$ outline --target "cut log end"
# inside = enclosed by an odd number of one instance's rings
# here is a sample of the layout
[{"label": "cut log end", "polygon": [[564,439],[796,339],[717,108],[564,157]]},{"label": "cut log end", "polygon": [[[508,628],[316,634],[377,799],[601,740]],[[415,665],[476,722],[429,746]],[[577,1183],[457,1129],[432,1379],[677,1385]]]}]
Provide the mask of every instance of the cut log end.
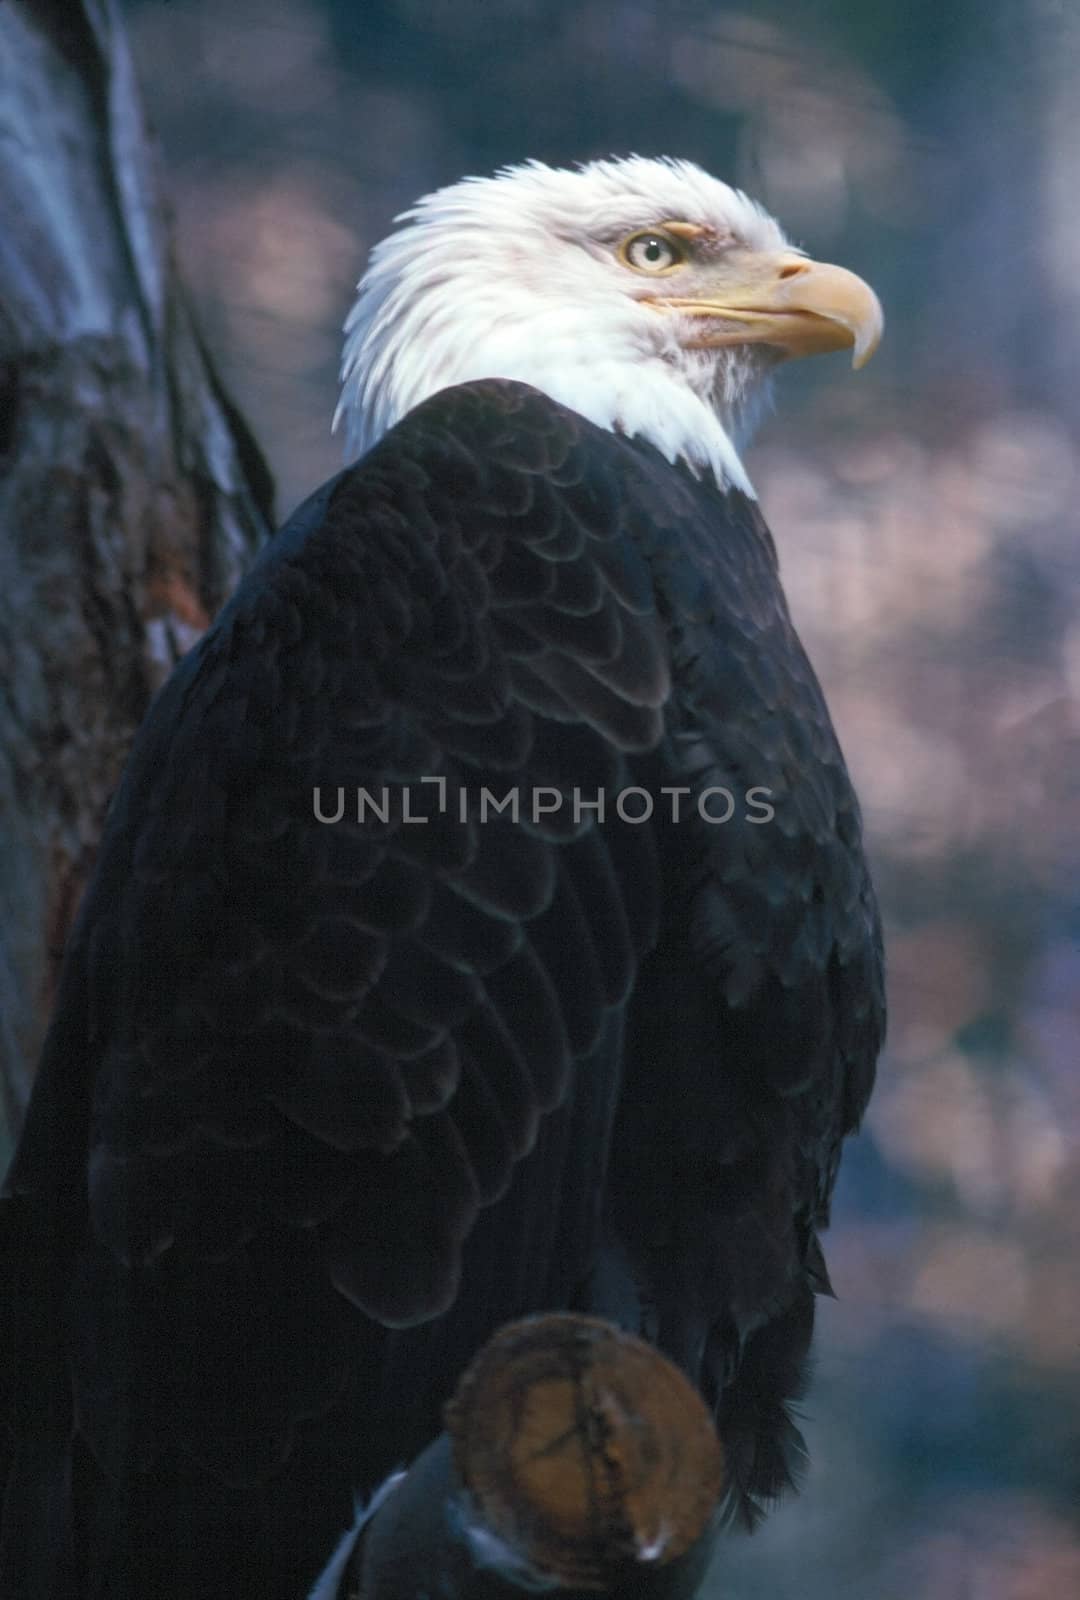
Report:
[{"label": "cut log end", "polygon": [[682,1555],[701,1537],[717,1505],[724,1483],[723,1452],[704,1402],[681,1372],[649,1345],[596,1319],[552,1314],[509,1325],[489,1342],[464,1376],[446,1414],[457,1472],[486,1525],[532,1566],[568,1587],[608,1589],[646,1568],[662,1566]]}]

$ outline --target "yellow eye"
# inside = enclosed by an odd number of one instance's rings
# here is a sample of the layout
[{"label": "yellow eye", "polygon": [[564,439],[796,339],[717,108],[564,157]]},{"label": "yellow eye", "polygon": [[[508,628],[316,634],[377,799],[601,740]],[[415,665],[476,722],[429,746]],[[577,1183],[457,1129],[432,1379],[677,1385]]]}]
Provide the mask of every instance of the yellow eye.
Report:
[{"label": "yellow eye", "polygon": [[625,263],[635,270],[651,274],[663,274],[682,264],[684,257],[679,247],[665,234],[654,231],[645,231],[632,236],[624,242],[620,252]]}]

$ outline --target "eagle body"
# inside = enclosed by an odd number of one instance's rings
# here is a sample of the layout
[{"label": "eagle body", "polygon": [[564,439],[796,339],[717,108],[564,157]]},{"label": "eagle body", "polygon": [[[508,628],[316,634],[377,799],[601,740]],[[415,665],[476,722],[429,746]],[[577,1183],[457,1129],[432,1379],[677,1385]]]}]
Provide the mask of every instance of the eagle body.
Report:
[{"label": "eagle body", "polygon": [[842,1144],[865,1108],[883,1028],[881,939],[854,796],[821,692],[788,617],[771,538],[753,496],[510,377],[459,382],[420,401],[294,515],[157,698],[135,742],[73,935],[27,1121],[0,1208],[5,1445],[0,1594],[50,1600],[306,1596],[362,1500],[439,1432],[442,1407],[478,1346],[508,1318],[559,1307],[593,1311],[644,1333],[682,1364],[714,1408],[728,1460],[730,1510],[748,1521],[792,1479],[802,1447],[788,1407],[801,1392],[816,1293],[828,1288],[820,1245]]}]

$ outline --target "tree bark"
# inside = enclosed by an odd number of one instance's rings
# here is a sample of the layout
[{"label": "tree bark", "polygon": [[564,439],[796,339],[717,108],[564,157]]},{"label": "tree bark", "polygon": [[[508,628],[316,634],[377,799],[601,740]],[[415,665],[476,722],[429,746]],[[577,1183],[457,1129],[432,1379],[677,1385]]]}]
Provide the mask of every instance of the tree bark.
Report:
[{"label": "tree bark", "polygon": [[145,125],[121,17],[114,0],[9,0],[0,6],[0,894],[0,1157],[21,1121],[70,923],[93,862],[104,814],[134,731],[154,691],[226,598],[272,520],[272,479],[248,430],[227,399],[196,329],[176,268],[156,159]]}]

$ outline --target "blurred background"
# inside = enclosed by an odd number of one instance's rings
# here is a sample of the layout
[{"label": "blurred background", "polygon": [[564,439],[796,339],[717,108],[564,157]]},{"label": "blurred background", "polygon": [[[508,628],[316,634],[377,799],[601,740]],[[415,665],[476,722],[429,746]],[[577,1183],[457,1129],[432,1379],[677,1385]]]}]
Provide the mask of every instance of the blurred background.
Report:
[{"label": "blurred background", "polygon": [[1073,0],[781,0],[753,5],[603,0],[130,0],[124,7],[175,205],[177,246],[212,349],[277,474],[281,515],[341,464],[330,430],[342,322],[367,251],[406,204],[439,184],[532,156],[557,163],[628,151],[689,157],[764,200],[798,243],[867,277],[886,304],[887,339],[870,369],[854,378],[840,356],[782,374],[777,407],[746,457],[778,541],[792,611],[824,684],[861,798],[887,926],[892,1032],[865,1130],[846,1155],[827,1252],[839,1302],[820,1304],[817,1377],[804,1409],[812,1460],[804,1492],[752,1538],[728,1542],[714,1575],[717,1600],[1063,1600],[1080,1593],[1080,439],[1080,6]]}]

